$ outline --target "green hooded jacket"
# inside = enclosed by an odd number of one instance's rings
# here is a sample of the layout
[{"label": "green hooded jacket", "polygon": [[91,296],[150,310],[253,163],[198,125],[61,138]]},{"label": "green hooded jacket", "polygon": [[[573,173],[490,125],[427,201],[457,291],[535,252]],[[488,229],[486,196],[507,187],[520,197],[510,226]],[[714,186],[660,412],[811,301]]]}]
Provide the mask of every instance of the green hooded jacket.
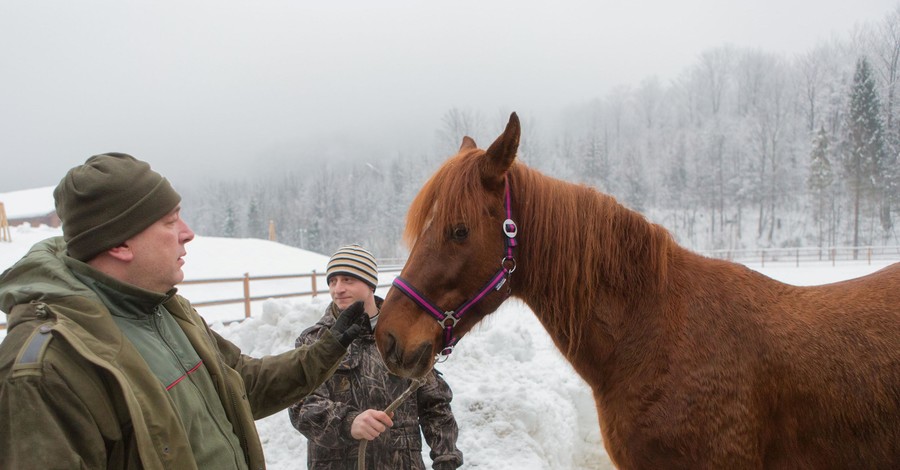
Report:
[{"label": "green hooded jacket", "polygon": [[[80,262],[65,255],[65,244],[60,236],[37,243],[24,258],[0,276],[0,309],[8,314],[8,333],[0,348],[0,468],[191,469],[197,468],[184,428],[168,393],[132,344],[125,338],[99,297],[73,274],[70,267]],[[171,313],[205,365],[251,469],[264,469],[265,461],[254,421],[285,409],[314,390],[333,373],[346,351],[330,333],[314,344],[277,355],[255,358],[243,355],[237,347],[211,330],[183,296],[174,295],[162,305]]]}]

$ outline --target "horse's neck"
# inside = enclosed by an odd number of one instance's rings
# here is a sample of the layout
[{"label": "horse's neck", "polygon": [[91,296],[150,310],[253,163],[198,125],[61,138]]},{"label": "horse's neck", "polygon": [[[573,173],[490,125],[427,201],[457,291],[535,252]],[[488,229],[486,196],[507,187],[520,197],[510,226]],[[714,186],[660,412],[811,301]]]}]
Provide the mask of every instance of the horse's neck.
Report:
[{"label": "horse's neck", "polygon": [[[520,223],[520,244],[518,262],[528,289],[537,295],[560,292],[565,298],[578,297],[589,300],[598,289],[614,291],[624,297],[643,295],[648,291],[658,292],[666,280],[669,255],[677,247],[664,229],[648,221],[640,214],[621,205],[613,198],[585,186],[568,183],[541,175],[532,170],[519,178],[525,186],[517,189],[514,199],[521,201],[514,216]],[[583,286],[574,290],[568,286]]]},{"label": "horse's neck", "polygon": [[521,241],[513,289],[530,306],[560,349],[578,370],[581,362],[591,361],[596,374],[596,364],[621,344],[627,329],[631,327],[642,328],[636,322],[633,310],[643,310],[640,315],[651,315],[666,279],[667,261],[671,249],[676,248],[662,229],[648,222],[640,215],[618,204],[613,198],[581,186],[551,180],[538,189],[520,188],[520,225]]}]

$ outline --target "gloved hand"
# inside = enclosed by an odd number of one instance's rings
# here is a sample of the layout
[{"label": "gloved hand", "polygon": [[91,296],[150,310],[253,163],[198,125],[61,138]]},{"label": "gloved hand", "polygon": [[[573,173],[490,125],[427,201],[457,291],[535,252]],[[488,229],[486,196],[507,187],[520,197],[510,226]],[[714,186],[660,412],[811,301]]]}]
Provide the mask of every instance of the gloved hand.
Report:
[{"label": "gloved hand", "polygon": [[364,333],[363,320],[367,321],[367,314],[365,313],[363,301],[357,301],[340,313],[330,330],[339,343],[346,348],[357,338]]},{"label": "gloved hand", "polygon": [[448,461],[444,461],[442,462],[434,463],[432,468],[435,470],[454,470],[458,467],[452,462]]}]

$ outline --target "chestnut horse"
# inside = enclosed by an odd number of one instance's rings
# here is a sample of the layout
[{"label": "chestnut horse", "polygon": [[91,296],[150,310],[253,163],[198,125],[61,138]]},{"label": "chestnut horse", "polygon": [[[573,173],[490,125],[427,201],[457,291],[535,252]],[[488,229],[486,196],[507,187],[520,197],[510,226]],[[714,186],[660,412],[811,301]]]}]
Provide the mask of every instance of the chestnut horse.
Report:
[{"label": "chestnut horse", "polygon": [[377,344],[390,370],[405,377],[421,376],[433,366],[436,354],[449,352],[453,344],[511,295],[524,300],[592,391],[606,448],[615,465],[625,469],[900,468],[900,262],[863,278],[808,288],[783,284],[736,263],[703,257],[677,245],[666,230],[591,188],[550,178],[515,160],[521,131],[517,116],[513,113],[505,130],[485,152],[466,136],[458,154],[447,161],[428,181],[410,206],[404,235],[412,253],[385,300],[376,332]]}]

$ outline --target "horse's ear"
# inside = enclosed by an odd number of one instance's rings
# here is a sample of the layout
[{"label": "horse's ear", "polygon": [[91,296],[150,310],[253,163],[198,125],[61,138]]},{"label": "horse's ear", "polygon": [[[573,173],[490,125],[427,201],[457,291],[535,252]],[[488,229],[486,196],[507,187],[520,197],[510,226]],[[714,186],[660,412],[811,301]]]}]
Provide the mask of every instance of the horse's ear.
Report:
[{"label": "horse's ear", "polygon": [[463,139],[459,152],[461,152],[465,150],[469,150],[477,148],[477,146],[475,142],[472,138],[468,136],[464,136]]},{"label": "horse's ear", "polygon": [[502,185],[503,177],[514,161],[518,149],[521,131],[520,123],[516,113],[513,112],[504,131],[491,145],[486,152],[482,178],[485,184],[491,186]]}]

